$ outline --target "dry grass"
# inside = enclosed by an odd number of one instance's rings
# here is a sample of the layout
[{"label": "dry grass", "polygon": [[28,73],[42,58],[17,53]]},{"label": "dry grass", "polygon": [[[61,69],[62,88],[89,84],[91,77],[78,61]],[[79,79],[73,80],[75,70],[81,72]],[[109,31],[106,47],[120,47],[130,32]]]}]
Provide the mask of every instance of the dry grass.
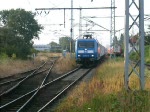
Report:
[{"label": "dry grass", "polygon": [[9,60],[4,60],[4,62],[1,61],[0,66],[0,78],[10,76],[15,74],[18,73],[25,71],[30,70],[38,66],[39,64],[40,66],[40,61],[34,61],[34,64],[33,61],[29,61],[28,59],[28,61],[22,60],[15,60],[7,59]]},{"label": "dry grass", "polygon": [[[40,53],[35,57],[34,61],[33,59],[31,60],[17,60],[7,59],[0,61],[0,78],[10,76],[15,74],[18,73],[32,69],[38,66],[44,61],[44,62],[48,60],[52,57],[59,57],[63,54],[59,53]],[[69,55],[68,57],[65,58],[61,57],[56,63],[56,65],[53,71],[57,73],[57,74],[61,74],[73,69],[74,67],[75,69],[76,65],[75,59],[70,59]]]},{"label": "dry grass", "polygon": [[[122,60],[117,62],[116,62],[112,60],[103,64],[97,69],[96,74],[96,75],[91,82],[87,83],[82,83],[74,89],[64,101],[56,110],[58,112],[74,112],[79,111],[77,112],[87,111],[98,112],[96,111],[105,112],[110,111],[114,112],[119,111],[119,112],[132,110],[131,107],[133,107],[133,112],[139,109],[139,110],[144,112],[146,110],[150,109],[148,105],[150,105],[150,101],[147,100],[150,99],[150,78],[148,77],[146,78],[146,82],[145,87],[148,92],[137,92],[137,94],[133,93],[135,92],[127,93],[124,90],[124,76],[123,78],[124,72],[124,64]],[[134,74],[130,79],[130,87],[133,89],[138,89],[139,87],[139,79]],[[92,109],[93,110],[89,110],[87,109]]]},{"label": "dry grass", "polygon": [[47,60],[51,57],[60,57],[57,61],[55,65],[53,70],[51,70],[57,74],[62,74],[67,72],[75,68],[76,66],[75,58],[70,58],[69,54],[67,54],[66,58],[62,57],[62,54],[60,53],[39,53],[37,57],[37,60],[41,60],[42,61]]},{"label": "dry grass", "polygon": [[61,57],[63,55],[60,53],[38,53],[35,59],[35,60],[46,61],[50,58],[53,57]]},{"label": "dry grass", "polygon": [[38,66],[44,61],[46,61],[51,57],[58,56],[62,55],[59,53],[40,53],[35,57],[34,61],[33,59],[31,60],[14,60],[7,58],[9,59],[0,60],[0,78],[9,76],[13,75],[17,73],[23,72],[28,70],[33,69]]},{"label": "dry grass", "polygon": [[76,67],[76,63],[74,58],[66,57],[67,58],[62,57],[58,59],[54,68],[52,71],[55,71],[56,74],[62,74],[67,72],[75,68]]}]

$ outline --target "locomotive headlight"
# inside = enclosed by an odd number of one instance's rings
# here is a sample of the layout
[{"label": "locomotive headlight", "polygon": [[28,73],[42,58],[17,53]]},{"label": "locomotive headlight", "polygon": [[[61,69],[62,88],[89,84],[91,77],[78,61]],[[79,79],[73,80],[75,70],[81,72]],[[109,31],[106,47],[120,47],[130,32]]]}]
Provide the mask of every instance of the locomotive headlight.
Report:
[{"label": "locomotive headlight", "polygon": [[77,56],[80,57],[80,55]]},{"label": "locomotive headlight", "polygon": [[94,55],[92,55],[90,56],[94,57]]}]

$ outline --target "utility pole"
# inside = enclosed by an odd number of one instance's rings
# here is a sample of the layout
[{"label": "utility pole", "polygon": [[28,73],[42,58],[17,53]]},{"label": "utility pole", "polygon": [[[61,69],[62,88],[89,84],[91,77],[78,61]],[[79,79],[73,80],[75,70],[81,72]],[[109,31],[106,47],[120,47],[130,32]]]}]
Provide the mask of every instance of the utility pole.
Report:
[{"label": "utility pole", "polygon": [[70,35],[70,57],[72,57],[72,45],[73,33],[73,0],[71,0],[71,22]]},{"label": "utility pole", "polygon": [[[134,73],[138,76],[140,84],[140,89],[143,90],[144,90],[145,85],[144,70],[144,0],[137,0],[139,1],[131,0],[126,0],[125,3],[125,56],[125,62],[124,81],[126,90],[130,89],[129,84],[129,77]],[[136,25],[139,30],[139,38],[136,42],[136,44],[133,43],[133,41],[131,41],[131,38],[129,34],[133,25]],[[135,62],[137,63],[132,63],[131,58],[130,60],[130,55],[132,52],[136,52],[139,57],[139,59]],[[132,14],[130,13],[130,9],[132,6],[137,8],[138,14],[135,18],[134,18]],[[130,51],[129,50],[129,46],[131,46],[132,47]],[[129,26],[129,21],[133,23],[130,25]],[[134,45],[139,45],[139,48],[137,48],[137,46]]]},{"label": "utility pole", "polygon": [[82,35],[82,10],[80,8],[80,12],[79,21],[79,39],[80,37],[81,35],[82,37],[81,33]]},{"label": "utility pole", "polygon": [[[115,8],[111,8],[111,20],[110,33],[110,50],[111,52],[111,46],[113,42],[113,38],[115,38]],[[111,0],[111,7],[115,7],[115,0]],[[110,52],[110,59],[112,56],[112,54]]]}]

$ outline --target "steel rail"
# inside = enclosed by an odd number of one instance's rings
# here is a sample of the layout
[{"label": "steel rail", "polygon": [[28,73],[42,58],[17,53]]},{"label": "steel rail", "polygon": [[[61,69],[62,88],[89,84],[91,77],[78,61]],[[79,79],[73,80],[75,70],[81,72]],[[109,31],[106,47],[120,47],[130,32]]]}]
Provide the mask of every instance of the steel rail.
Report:
[{"label": "steel rail", "polygon": [[69,89],[74,85],[80,80],[93,69],[90,69],[88,70],[78,78],[75,80],[61,91],[55,96],[47,103],[41,108],[37,111],[40,112],[44,110],[47,106],[51,104],[56,100]]},{"label": "steel rail", "polygon": [[35,92],[35,90],[36,92],[38,88],[35,89],[21,96],[14,100],[9,102],[10,103],[3,104],[5,105],[0,106],[0,110],[1,109],[5,108],[19,100],[20,100],[25,97]]},{"label": "steel rail", "polygon": [[[30,94],[32,93],[35,94],[36,92],[37,90],[38,92],[39,87],[35,89],[34,90],[27,93],[12,101],[0,107],[0,109],[2,109],[6,107],[7,106],[12,105],[10,104],[14,103],[19,100],[30,95],[32,96],[30,97],[34,96]],[[52,65],[50,68],[51,69],[46,69],[37,73],[38,74],[45,71],[49,70],[48,74],[46,75],[40,86],[43,85],[43,81],[45,81],[50,72],[50,71],[52,68],[54,64],[54,61]],[[45,63],[42,67],[47,63],[45,61]],[[55,61],[56,61],[56,60],[55,59]]]},{"label": "steel rail", "polygon": [[[28,76],[25,76],[12,80],[1,83],[0,82],[0,86],[13,82],[15,82],[22,79],[26,78]],[[38,72],[33,75],[35,75],[39,74],[49,69],[45,69],[45,70]]]},{"label": "steel rail", "polygon": [[2,96],[10,92],[17,87],[27,79],[34,75],[35,71],[36,72],[46,64],[48,62],[46,62],[43,64],[35,70],[29,75],[24,78],[11,88],[1,94],[0,95],[1,96]]},{"label": "steel rail", "polygon": [[26,71],[14,74],[10,75],[12,76],[8,76],[6,77],[0,78],[0,82],[7,82],[2,80],[10,80],[10,78],[14,78],[18,76],[16,75],[22,75],[27,73],[30,72],[34,71],[36,68]]},{"label": "steel rail", "polygon": [[40,86],[37,90],[31,97],[32,98],[28,99],[29,100],[25,103],[23,103],[25,104],[21,106],[17,111],[18,112],[19,112],[32,100],[36,95],[39,91],[40,89],[40,87],[42,87],[46,80],[48,76],[49,76],[52,69],[56,61],[57,60],[55,60],[52,65],[49,69],[48,73],[47,74],[43,80]]},{"label": "steel rail", "polygon": [[[25,94],[10,102],[4,105],[0,106],[0,110],[1,109],[7,108],[10,104],[11,105],[16,102],[31,94],[32,92],[33,94],[40,88],[37,88]],[[81,67],[77,68],[65,74],[64,75],[57,78],[52,81],[49,82],[41,86],[40,89],[44,88],[53,83],[62,79],[63,78],[68,76],[68,75],[73,73],[79,69],[81,69],[79,68]]]}]

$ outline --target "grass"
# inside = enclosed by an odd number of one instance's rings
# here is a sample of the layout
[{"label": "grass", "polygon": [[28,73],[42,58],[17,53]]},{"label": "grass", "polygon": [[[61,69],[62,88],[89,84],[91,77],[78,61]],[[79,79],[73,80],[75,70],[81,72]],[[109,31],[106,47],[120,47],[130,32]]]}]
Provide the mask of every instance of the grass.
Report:
[{"label": "grass", "polygon": [[0,66],[0,78],[10,76],[15,74],[18,73],[25,71],[30,70],[40,65],[42,63],[39,61],[34,61],[34,64],[33,61],[27,60],[17,60],[7,59],[5,60],[1,60],[0,63],[1,61]]},{"label": "grass", "polygon": [[[0,78],[10,76],[15,74],[18,73],[32,69],[40,65],[43,61],[47,61],[48,60],[52,57],[57,57],[63,55],[60,53],[38,53],[34,60],[33,59],[31,60],[17,60],[19,59],[14,60],[10,58],[7,57],[7,58],[0,59]],[[76,66],[75,60],[74,58],[72,59],[68,56],[65,58],[61,57],[56,63],[56,65],[53,70],[55,73],[60,74],[66,73],[66,72],[75,68]]]},{"label": "grass", "polygon": [[42,61],[49,59],[51,57],[60,57],[57,61],[53,69],[51,70],[57,74],[63,74],[75,68],[76,68],[77,64],[76,66],[75,58],[71,57],[73,58],[70,58],[70,54],[67,54],[65,59],[65,57],[62,57],[62,53],[39,53],[37,59],[40,60],[44,60]]},{"label": "grass", "polygon": [[[130,78],[130,87],[135,91],[128,91],[124,90],[124,76],[123,78],[124,72],[124,64],[123,59],[117,59],[114,61],[115,60],[110,60],[101,65],[97,69],[95,75],[92,80],[91,82],[87,83],[84,82],[77,86],[73,91],[69,93],[68,97],[60,104],[56,110],[56,112],[146,112],[150,111],[150,106],[149,108],[150,102],[150,77],[146,77],[145,91],[142,91],[138,90],[139,86],[139,81],[136,75],[133,74]],[[149,76],[149,72],[146,72],[146,76]]]},{"label": "grass", "polygon": [[71,70],[76,68],[77,64],[76,66],[75,58],[70,58],[68,55],[66,58],[62,57],[58,59],[56,63],[57,63],[53,70],[51,70],[56,72],[54,73],[61,74],[65,73]]}]

